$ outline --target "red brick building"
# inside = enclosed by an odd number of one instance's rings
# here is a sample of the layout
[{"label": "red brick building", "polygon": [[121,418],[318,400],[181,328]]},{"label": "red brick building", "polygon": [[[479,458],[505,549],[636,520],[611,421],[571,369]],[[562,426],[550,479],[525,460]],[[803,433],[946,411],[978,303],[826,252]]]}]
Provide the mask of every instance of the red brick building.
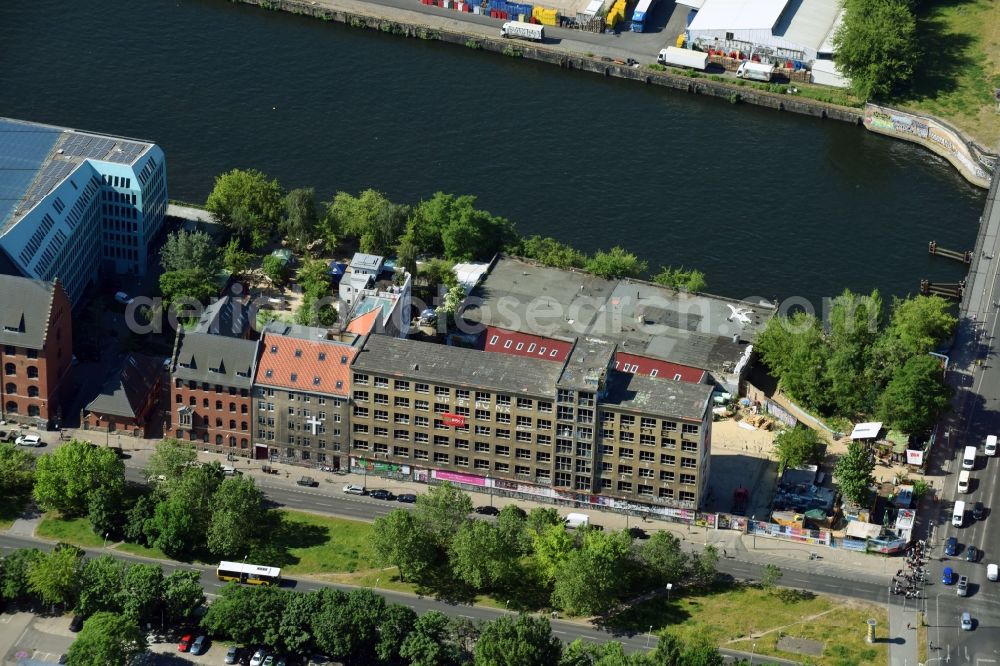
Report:
[{"label": "red brick building", "polygon": [[81,419],[82,427],[89,430],[103,430],[110,434],[115,432],[140,437],[148,436],[159,398],[163,374],[161,359],[138,354],[129,354],[107,379],[100,392],[86,407]]},{"label": "red brick building", "polygon": [[251,441],[253,434],[251,392],[257,355],[258,342],[243,339],[203,333],[180,331],[178,335],[170,367],[171,381],[171,411],[164,429],[165,435],[192,442],[213,452],[237,456],[250,457],[254,453]]},{"label": "red brick building", "polygon": [[0,419],[41,428],[57,425],[61,418],[61,402],[72,359],[72,337],[71,304],[58,279],[52,283],[0,274],[0,368],[2,375],[0,386]]}]

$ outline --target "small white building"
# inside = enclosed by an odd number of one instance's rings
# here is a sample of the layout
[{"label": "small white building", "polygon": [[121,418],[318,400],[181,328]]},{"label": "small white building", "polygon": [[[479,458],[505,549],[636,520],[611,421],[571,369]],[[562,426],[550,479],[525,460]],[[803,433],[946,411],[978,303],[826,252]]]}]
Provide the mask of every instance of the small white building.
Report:
[{"label": "small white building", "polygon": [[354,256],[339,285],[339,298],[350,307],[364,291],[374,284],[383,268],[384,258],[380,256],[357,252]]}]

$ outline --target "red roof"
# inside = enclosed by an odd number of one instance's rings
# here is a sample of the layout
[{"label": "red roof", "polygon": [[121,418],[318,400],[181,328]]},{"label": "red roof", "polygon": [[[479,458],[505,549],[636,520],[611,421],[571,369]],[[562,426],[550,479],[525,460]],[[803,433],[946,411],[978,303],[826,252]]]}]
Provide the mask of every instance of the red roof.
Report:
[{"label": "red roof", "polygon": [[487,327],[484,337],[485,341],[484,351],[542,359],[557,362],[565,362],[573,346],[572,342],[528,334],[495,327]]},{"label": "red roof", "polygon": [[371,332],[375,325],[381,315],[381,305],[364,314],[351,320],[347,326],[346,330],[357,335],[362,336],[366,335]]},{"label": "red roof", "polygon": [[345,396],[349,395],[350,366],[357,352],[356,348],[331,341],[316,341],[271,334],[264,334],[261,355],[258,365],[255,382],[263,385],[317,393]]},{"label": "red roof", "polygon": [[614,369],[626,373],[682,381],[692,383],[702,383],[705,377],[705,371],[701,369],[657,359],[650,358],[622,352],[617,352],[615,356]]}]

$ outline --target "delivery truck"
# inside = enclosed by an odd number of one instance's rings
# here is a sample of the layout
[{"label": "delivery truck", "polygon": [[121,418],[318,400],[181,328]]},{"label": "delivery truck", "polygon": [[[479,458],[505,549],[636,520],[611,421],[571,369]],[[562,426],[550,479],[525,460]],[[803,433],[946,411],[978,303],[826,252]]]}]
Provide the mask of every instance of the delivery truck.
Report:
[{"label": "delivery truck", "polygon": [[743,61],[739,66],[735,74],[739,78],[765,82],[769,82],[773,75],[775,69],[773,65],[760,63],[751,61]]},{"label": "delivery truck", "polygon": [[544,26],[530,23],[516,21],[512,21],[503,24],[501,30],[501,37],[508,38],[518,38],[541,42],[544,38]]},{"label": "delivery truck", "polygon": [[565,519],[565,523],[568,528],[586,528],[589,524],[589,517],[587,514],[577,513],[569,513]]},{"label": "delivery truck", "polygon": [[673,47],[668,47],[659,51],[657,62],[662,65],[668,65],[680,67],[684,67],[704,71],[707,67],[709,54],[702,52],[689,49]]}]

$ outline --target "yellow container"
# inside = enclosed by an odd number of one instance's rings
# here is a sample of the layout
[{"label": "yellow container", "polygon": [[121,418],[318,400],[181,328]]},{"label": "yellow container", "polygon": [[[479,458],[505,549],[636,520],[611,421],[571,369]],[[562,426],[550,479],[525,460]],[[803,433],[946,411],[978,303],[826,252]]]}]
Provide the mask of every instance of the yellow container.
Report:
[{"label": "yellow container", "polygon": [[685,41],[685,35],[684,33],[680,33],[677,38],[676,43],[676,47],[681,49],[684,45]]}]

